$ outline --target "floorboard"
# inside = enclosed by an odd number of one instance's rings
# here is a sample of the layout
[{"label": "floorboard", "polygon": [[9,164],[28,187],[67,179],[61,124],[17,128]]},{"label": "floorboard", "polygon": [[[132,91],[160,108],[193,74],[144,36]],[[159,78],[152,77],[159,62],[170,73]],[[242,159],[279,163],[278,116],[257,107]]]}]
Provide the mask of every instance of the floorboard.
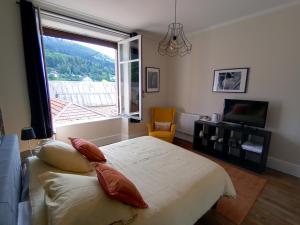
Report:
[{"label": "floorboard", "polygon": [[[300,179],[268,168],[261,176],[265,177],[268,181],[263,191],[241,225],[300,225]],[[212,209],[203,216],[195,225],[235,225]],[[191,143],[176,138],[173,143],[189,150],[193,150]]]}]

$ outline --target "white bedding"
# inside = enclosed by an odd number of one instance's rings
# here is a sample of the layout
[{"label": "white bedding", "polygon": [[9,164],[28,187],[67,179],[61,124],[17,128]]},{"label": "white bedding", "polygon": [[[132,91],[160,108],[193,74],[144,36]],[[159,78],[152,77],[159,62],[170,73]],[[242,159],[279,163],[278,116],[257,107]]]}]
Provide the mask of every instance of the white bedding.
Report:
[{"label": "white bedding", "polygon": [[[120,171],[126,176],[135,184],[145,200],[149,204],[149,209],[135,209],[138,215],[133,225],[192,225],[204,214],[208,211],[219,198],[224,195],[234,197],[235,195],[235,190],[231,181],[224,169],[215,163],[201,156],[171,144],[152,137],[145,136],[101,147],[108,163]],[[46,225],[46,211],[44,201],[44,192],[36,176],[46,171],[59,171],[52,167],[48,166],[35,157],[30,159],[29,167],[30,173],[30,197],[33,215],[32,220],[32,225]],[[95,173],[87,175],[95,176]]]}]

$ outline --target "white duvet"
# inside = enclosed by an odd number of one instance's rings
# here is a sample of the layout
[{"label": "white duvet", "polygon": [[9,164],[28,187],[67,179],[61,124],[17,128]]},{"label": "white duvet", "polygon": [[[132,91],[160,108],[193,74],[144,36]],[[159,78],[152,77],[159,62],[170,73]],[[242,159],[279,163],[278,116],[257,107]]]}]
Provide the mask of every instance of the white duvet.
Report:
[{"label": "white duvet", "polygon": [[[215,163],[199,155],[186,150],[174,145],[152,137],[145,136],[101,147],[108,163],[128,177],[137,187],[144,199],[149,205],[149,209],[135,209],[138,215],[133,224],[138,225],[192,225],[204,214],[208,211],[219,198],[224,195],[231,197],[235,197],[235,190],[229,176],[224,169]],[[33,216],[32,219],[32,225],[46,225],[46,210],[44,200],[44,192],[37,178],[38,175],[46,171],[58,171],[52,167],[48,166],[36,158],[31,158],[29,166],[30,174],[30,196]],[[95,176],[94,173],[88,175]]]}]

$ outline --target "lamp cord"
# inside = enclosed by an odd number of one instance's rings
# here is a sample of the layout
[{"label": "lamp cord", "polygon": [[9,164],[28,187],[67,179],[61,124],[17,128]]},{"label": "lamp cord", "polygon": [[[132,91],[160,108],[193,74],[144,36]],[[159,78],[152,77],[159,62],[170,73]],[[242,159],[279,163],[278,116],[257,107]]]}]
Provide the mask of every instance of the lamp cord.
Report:
[{"label": "lamp cord", "polygon": [[33,156],[31,146],[31,140],[28,140],[29,149],[31,156]]},{"label": "lamp cord", "polygon": [[176,10],[177,12],[177,0],[175,0],[175,25],[177,21],[176,19],[177,15],[177,14]]}]

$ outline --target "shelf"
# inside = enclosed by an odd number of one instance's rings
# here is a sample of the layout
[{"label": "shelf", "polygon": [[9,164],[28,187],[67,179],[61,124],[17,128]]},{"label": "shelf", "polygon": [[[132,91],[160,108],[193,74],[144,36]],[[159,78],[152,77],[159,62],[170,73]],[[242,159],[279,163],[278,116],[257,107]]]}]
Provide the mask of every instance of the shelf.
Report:
[{"label": "shelf", "polygon": [[[261,129],[256,129],[254,128],[237,126],[223,123],[211,123],[207,121],[196,121],[194,128],[193,148],[200,151],[204,153],[240,166],[245,168],[250,169],[256,172],[261,172],[265,169],[271,136],[271,132]],[[251,143],[252,142],[258,142],[262,147],[262,153],[256,153],[251,151],[245,150],[240,146],[247,141]],[[211,136],[218,136],[218,140],[211,140]],[[201,137],[199,135],[201,131],[205,134]],[[224,140],[221,142],[217,142],[221,138]]]},{"label": "shelf", "polygon": [[262,166],[262,164],[254,162],[248,161],[244,161],[243,163],[243,167],[254,171],[257,172],[263,172],[265,170],[265,166]]}]

